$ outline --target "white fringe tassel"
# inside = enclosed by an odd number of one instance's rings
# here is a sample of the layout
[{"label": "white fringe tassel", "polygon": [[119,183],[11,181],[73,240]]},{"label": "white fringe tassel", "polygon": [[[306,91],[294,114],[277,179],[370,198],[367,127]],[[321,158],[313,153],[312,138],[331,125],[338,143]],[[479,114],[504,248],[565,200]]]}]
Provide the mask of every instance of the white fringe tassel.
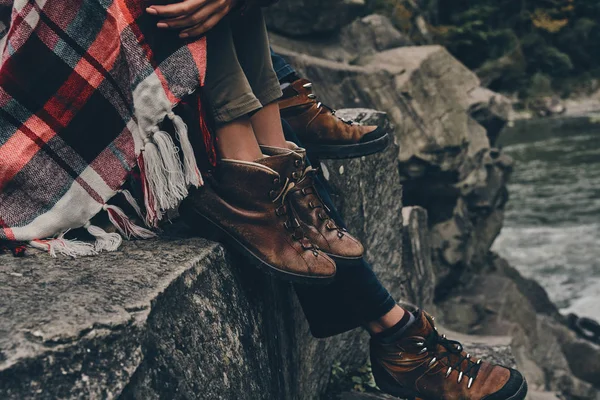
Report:
[{"label": "white fringe tassel", "polygon": [[196,187],[200,187],[203,183],[201,174],[198,168],[193,148],[189,139],[187,126],[181,117],[172,112],[167,114],[174,126],[175,132],[179,141],[183,155],[183,164],[186,184]]},{"label": "white fringe tassel", "polygon": [[97,252],[106,251],[110,252],[115,251],[118,249],[122,242],[122,236],[118,233],[107,233],[102,229],[96,226],[90,224],[89,220],[84,226],[90,234],[96,238],[96,241],[94,247]]},{"label": "white fringe tassel", "polygon": [[[127,216],[123,210],[117,206],[105,204],[103,207],[107,212],[109,219],[114,226],[120,231],[122,235],[128,239],[133,238],[148,239],[156,237],[155,233],[149,230],[134,224]],[[113,214],[109,211],[113,211],[117,218]]]},{"label": "white fringe tassel", "polygon": [[160,204],[161,208],[166,210],[176,208],[181,200],[185,198],[188,193],[183,170],[183,165],[179,156],[179,150],[175,145],[170,135],[166,131],[157,130],[153,136],[153,140],[158,149],[163,162],[165,179],[168,189],[164,196],[165,204]]},{"label": "white fringe tassel", "polygon": [[140,218],[145,221],[145,217],[142,212],[140,207],[135,199],[129,190],[125,189],[121,189],[117,191],[120,192],[124,196],[126,200]]},{"label": "white fringe tassel", "polygon": [[158,148],[149,138],[145,138],[145,143],[143,151],[143,155],[146,179],[148,185],[148,189],[152,194],[156,203],[155,209],[158,213],[160,209],[169,204],[168,195],[169,190],[168,189],[167,178],[165,174],[165,167]]},{"label": "white fringe tassel", "polygon": [[65,231],[55,238],[47,240],[35,240],[28,242],[31,246],[37,249],[48,252],[50,256],[55,257],[59,254],[75,258],[79,256],[89,256],[97,254],[98,252],[93,244],[88,243],[76,240],[70,240],[64,239]]}]

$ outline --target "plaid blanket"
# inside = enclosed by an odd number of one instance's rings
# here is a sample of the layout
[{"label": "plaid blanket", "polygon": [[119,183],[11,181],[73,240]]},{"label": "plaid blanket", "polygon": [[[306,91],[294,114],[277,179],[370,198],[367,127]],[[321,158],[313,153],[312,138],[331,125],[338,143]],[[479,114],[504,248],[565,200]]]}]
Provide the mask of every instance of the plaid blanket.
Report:
[{"label": "plaid blanket", "polygon": [[[152,232],[131,222],[119,207],[107,204],[108,199],[120,193],[129,201],[150,226],[155,226],[163,211],[173,207],[185,196],[190,185],[199,186],[202,182],[187,135],[187,126],[171,111],[178,102],[203,84],[206,62],[206,39],[183,43],[174,32],[159,31],[155,26],[156,20],[143,11],[150,4],[141,0],[0,0],[0,240],[24,241],[54,254],[85,255],[118,248],[121,235],[106,232],[90,223],[91,217],[104,210],[123,236],[130,237],[151,237]],[[130,194],[120,188],[132,170],[137,165],[141,173],[145,207],[138,207]],[[95,244],[64,239],[63,234],[71,228],[85,227],[96,239]],[[161,130],[158,124],[166,117],[171,120],[174,132],[170,134]]]}]

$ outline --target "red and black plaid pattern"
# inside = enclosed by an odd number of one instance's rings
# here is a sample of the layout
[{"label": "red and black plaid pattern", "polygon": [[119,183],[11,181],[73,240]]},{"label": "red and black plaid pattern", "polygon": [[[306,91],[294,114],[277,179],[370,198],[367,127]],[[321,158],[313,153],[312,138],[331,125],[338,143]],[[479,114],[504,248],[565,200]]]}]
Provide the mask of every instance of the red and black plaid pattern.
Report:
[{"label": "red and black plaid pattern", "polygon": [[0,24],[0,240],[31,240],[52,236],[67,229],[81,226],[100,210],[105,202],[114,195],[134,166],[142,144],[143,133],[162,112],[162,116],[184,96],[201,86],[205,74],[206,48],[204,39],[184,43],[172,32],[158,31],[155,19],[143,11],[150,3],[140,0],[62,0],[12,1],[0,0],[0,18],[10,18]]}]

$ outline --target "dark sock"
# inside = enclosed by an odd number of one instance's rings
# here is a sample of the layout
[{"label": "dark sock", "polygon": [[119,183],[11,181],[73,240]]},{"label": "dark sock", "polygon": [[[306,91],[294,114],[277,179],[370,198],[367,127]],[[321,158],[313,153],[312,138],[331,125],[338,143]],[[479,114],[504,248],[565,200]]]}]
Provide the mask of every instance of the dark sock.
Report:
[{"label": "dark sock", "polygon": [[396,341],[401,338],[405,331],[413,324],[416,319],[414,315],[405,309],[405,313],[400,321],[393,326],[377,334],[373,335],[373,338],[384,343],[392,343]]}]

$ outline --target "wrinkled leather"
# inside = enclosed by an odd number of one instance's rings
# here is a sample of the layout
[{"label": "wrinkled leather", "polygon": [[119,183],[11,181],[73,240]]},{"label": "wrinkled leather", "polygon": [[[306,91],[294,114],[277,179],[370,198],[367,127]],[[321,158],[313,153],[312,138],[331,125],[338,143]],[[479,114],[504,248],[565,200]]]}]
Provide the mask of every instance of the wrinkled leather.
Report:
[{"label": "wrinkled leather", "polygon": [[[424,342],[433,330],[434,326],[432,318],[424,312],[420,311],[417,315],[417,319],[399,341],[389,344],[384,344],[377,340],[371,339],[371,359],[376,380],[393,378],[398,384],[415,392],[420,397],[425,399],[470,400],[481,399],[502,389],[510,378],[510,369],[483,361],[470,389],[468,387],[469,376],[463,375],[462,382],[458,383],[459,372],[467,369],[469,361],[465,360],[446,377],[448,367],[453,365],[460,360],[460,355],[453,355],[450,360],[445,359],[441,360],[439,355],[448,351],[440,345],[421,354],[422,347],[419,343]],[[435,356],[439,359],[430,366],[430,363]],[[478,362],[476,358],[470,358],[474,362]],[[463,350],[462,355],[467,355]]]},{"label": "wrinkled leather", "polygon": [[280,270],[307,277],[331,277],[335,275],[336,269],[335,262],[322,252],[316,249],[298,228],[286,228],[284,224],[294,225],[289,216],[276,211],[281,208],[281,200],[273,201],[277,194],[281,192],[284,183],[277,172],[266,166],[256,163],[227,160],[222,160],[212,175],[207,176],[205,186],[192,191],[182,206],[191,208],[219,225],[267,263]]},{"label": "wrinkled leather", "polygon": [[318,144],[352,144],[357,143],[367,134],[375,130],[377,126],[364,126],[348,123],[335,116],[331,109],[312,98],[312,87],[304,87],[311,83],[306,79],[299,79],[283,90],[283,96],[279,103],[281,116],[291,126],[303,145]]},{"label": "wrinkled leather", "polygon": [[342,258],[354,259],[362,257],[364,250],[362,244],[344,229],[338,227],[328,214],[327,209],[321,200],[314,185],[314,178],[311,173],[303,175],[307,168],[306,153],[304,149],[289,143],[291,149],[261,146],[263,153],[271,156],[261,161],[295,183],[295,188],[290,194],[290,201],[295,215],[300,222],[307,237],[322,250],[329,255]]}]

